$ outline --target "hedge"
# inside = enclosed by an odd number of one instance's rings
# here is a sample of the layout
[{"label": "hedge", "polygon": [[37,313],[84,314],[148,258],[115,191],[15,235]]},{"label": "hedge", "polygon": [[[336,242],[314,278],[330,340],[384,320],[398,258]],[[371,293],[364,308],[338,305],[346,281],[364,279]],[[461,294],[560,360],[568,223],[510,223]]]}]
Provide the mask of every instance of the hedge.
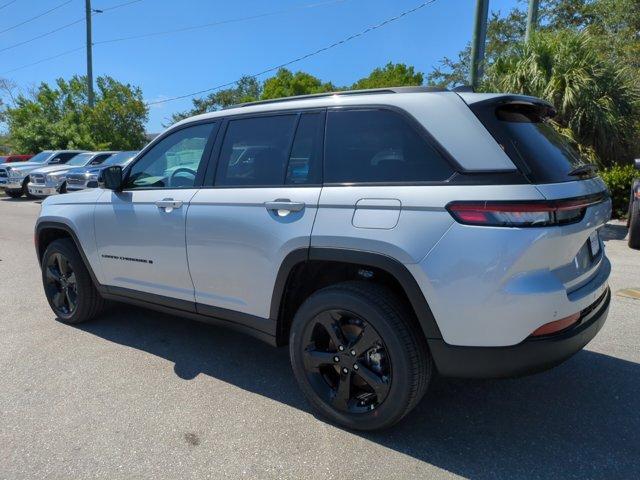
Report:
[{"label": "hedge", "polygon": [[640,172],[631,165],[615,165],[600,172],[600,176],[605,182],[610,191],[613,203],[613,218],[622,218],[627,217],[630,192],[631,186],[634,178],[640,177]]}]

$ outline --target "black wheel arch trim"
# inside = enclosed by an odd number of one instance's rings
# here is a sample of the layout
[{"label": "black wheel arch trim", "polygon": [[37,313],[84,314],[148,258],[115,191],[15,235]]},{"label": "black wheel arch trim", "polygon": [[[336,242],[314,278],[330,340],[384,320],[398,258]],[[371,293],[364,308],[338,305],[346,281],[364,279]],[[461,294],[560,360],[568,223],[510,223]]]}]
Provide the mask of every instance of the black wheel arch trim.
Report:
[{"label": "black wheel arch trim", "polygon": [[340,262],[374,267],[385,271],[394,277],[405,291],[422,329],[427,339],[441,339],[442,336],[431,310],[416,280],[406,267],[395,259],[386,255],[374,252],[337,248],[317,247],[295,249],[287,255],[281,264],[274,287],[270,312],[270,318],[277,321],[280,317],[283,297],[289,276],[295,266],[303,262],[316,260]]},{"label": "black wheel arch trim", "polygon": [[69,235],[74,243],[84,263],[97,290],[102,294],[106,292],[106,287],[98,282],[97,278],[89,261],[82,247],[82,245],[75,231],[67,224],[62,222],[48,221],[44,221],[37,223],[35,231],[36,251],[39,266],[42,266],[42,258],[44,254],[44,249],[41,248],[41,236],[44,230],[59,230],[63,231]]}]

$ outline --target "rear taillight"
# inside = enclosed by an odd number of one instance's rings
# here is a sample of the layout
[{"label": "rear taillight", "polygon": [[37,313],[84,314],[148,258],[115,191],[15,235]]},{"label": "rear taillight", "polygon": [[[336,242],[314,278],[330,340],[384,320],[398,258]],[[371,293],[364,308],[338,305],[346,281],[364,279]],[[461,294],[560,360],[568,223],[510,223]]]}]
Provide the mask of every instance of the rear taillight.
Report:
[{"label": "rear taillight", "polygon": [[447,205],[447,209],[457,222],[470,225],[509,227],[538,227],[560,225],[578,222],[582,220],[588,206],[601,202],[605,197],[604,193],[592,196],[565,200],[519,202],[521,201],[487,201],[483,202],[469,201],[453,202]]}]

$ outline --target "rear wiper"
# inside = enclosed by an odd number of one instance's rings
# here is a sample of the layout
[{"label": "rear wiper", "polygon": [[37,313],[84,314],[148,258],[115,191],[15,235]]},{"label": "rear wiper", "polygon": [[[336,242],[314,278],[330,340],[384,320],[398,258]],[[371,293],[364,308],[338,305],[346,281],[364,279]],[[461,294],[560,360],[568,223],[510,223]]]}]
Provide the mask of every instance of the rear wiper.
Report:
[{"label": "rear wiper", "polygon": [[568,172],[568,176],[577,176],[581,177],[582,176],[595,175],[598,170],[598,166],[595,164],[585,164],[577,167]]}]

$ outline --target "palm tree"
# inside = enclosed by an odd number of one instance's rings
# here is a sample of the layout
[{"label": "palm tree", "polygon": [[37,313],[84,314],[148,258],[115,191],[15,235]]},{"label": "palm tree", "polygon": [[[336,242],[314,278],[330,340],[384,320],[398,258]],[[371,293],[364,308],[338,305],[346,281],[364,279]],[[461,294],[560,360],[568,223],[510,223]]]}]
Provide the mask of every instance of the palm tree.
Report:
[{"label": "palm tree", "polygon": [[516,45],[510,53],[498,58],[489,69],[484,89],[527,94],[543,98],[554,104],[558,112],[554,120],[560,132],[577,143],[582,153],[604,166],[621,161],[630,153],[630,148],[637,140],[640,111],[640,89],[633,79],[633,73],[624,65],[618,64],[612,59],[599,54],[602,50],[598,45],[598,40],[586,30],[582,32],[569,31],[543,32],[537,34],[529,42]]}]

